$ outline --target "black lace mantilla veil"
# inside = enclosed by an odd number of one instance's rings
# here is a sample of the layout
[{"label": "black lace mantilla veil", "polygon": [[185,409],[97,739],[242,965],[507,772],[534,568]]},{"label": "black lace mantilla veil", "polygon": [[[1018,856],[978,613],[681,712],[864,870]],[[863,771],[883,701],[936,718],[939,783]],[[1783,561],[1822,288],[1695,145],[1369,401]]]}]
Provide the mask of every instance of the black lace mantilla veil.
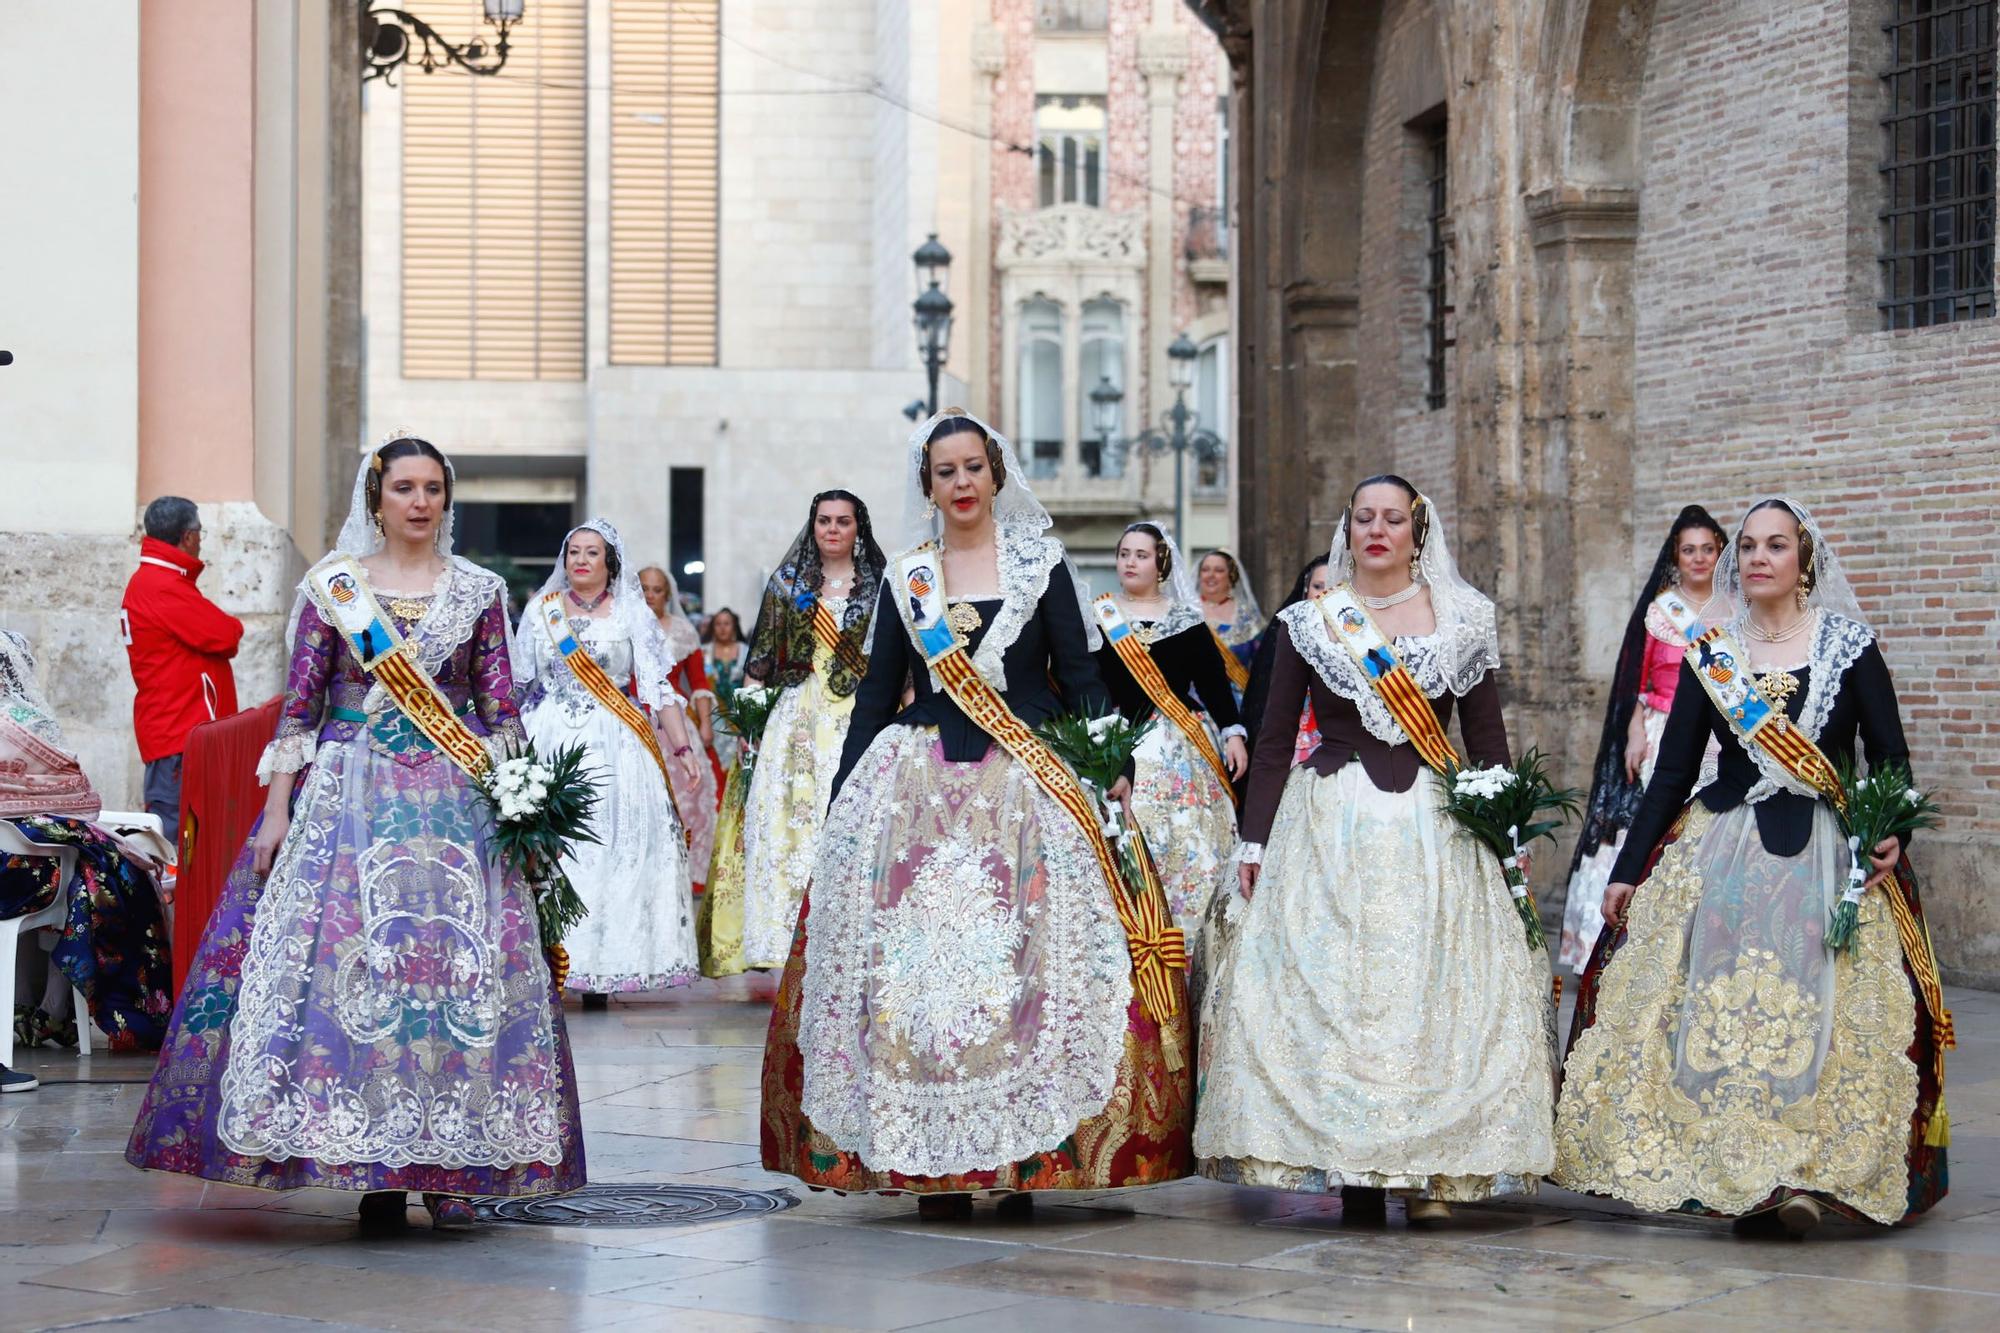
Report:
[{"label": "black lace mantilla veil", "polygon": [[[1641,588],[1623,636],[1592,774],[1592,789],[1570,868],[1572,879],[1583,861],[1596,853],[1605,842],[1631,825],[1644,793],[1643,784],[1626,776],[1625,767],[1628,728],[1637,705],[1646,653],[1647,615],[1655,599],[1668,587],[1677,563],[1676,550],[1681,533],[1698,526],[1720,534],[1724,530],[1702,505],[1686,506],[1673,523]],[[1718,538],[1718,545],[1727,546],[1727,535]]]},{"label": "black lace mantilla veil", "polygon": [[867,505],[850,491],[835,489],[814,495],[804,525],[768,582],[751,636],[746,673],[781,689],[803,682],[811,673],[814,659],[813,615],[823,582],[820,551],[814,536],[814,519],[822,502],[838,499],[852,504],[856,514],[855,577],[840,623],[842,645],[828,671],[826,686],[837,698],[852,694],[865,671],[867,632],[887,560],[875,537]]}]

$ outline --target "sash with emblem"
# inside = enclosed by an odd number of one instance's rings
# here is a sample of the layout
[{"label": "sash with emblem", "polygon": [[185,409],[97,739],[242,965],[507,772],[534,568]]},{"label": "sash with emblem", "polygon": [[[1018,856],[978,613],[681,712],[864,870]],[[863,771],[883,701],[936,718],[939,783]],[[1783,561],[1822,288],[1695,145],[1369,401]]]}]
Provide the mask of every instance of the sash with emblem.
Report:
[{"label": "sash with emblem", "polygon": [[655,762],[672,798],[673,781],[653,728],[639,708],[610,678],[601,665],[576,639],[570,630],[568,616],[562,605],[563,591],[557,590],[544,595],[537,606],[537,612],[555,649],[578,680],[593,697],[632,731]]},{"label": "sash with emblem", "polygon": [[1170,687],[1149,649],[1134,632],[1112,594],[1105,594],[1095,600],[1095,613],[1105,638],[1156,709],[1175,724],[1210,767],[1225,793],[1234,793],[1223,761],[1207,731],[1194,713]]},{"label": "sash with emblem", "polygon": [[1214,627],[1210,624],[1209,632],[1217,650],[1221,655],[1225,670],[1232,685],[1238,691],[1246,690],[1250,676],[1250,669],[1235,653]]},{"label": "sash with emblem", "polygon": [[1365,610],[1349,585],[1343,584],[1327,592],[1318,603],[1332,639],[1349,653],[1369,684],[1429,767],[1444,776],[1462,765],[1426,694],[1396,654],[1393,646]]},{"label": "sash with emblem", "polygon": [[868,664],[856,645],[843,634],[826,602],[815,596],[812,611],[812,628],[816,642],[823,647],[852,674],[857,677],[865,675]]},{"label": "sash with emblem", "polygon": [[934,546],[926,543],[903,557],[899,572],[899,608],[914,644],[939,682],[961,710],[1029,771],[1040,786],[1074,819],[1103,872],[1128,941],[1135,987],[1144,1010],[1158,1022],[1179,1011],[1187,957],[1185,941],[1169,910],[1158,881],[1128,886],[1084,785],[975,669],[947,616],[941,561]]},{"label": "sash with emblem", "polygon": [[342,636],[364,671],[382,687],[413,726],[472,779],[483,778],[493,761],[482,739],[472,732],[423,666],[415,646],[398,631],[392,618],[384,612],[358,560],[342,553],[322,561],[307,574],[306,588],[322,618]]}]

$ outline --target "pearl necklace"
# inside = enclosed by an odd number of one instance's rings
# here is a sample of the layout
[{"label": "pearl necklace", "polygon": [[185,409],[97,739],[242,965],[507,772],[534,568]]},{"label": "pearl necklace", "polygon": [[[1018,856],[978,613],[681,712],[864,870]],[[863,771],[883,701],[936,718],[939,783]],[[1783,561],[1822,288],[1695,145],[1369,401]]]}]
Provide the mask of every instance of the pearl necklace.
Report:
[{"label": "pearl necklace", "polygon": [[1776,632],[1763,629],[1752,619],[1746,616],[1745,621],[1745,629],[1750,637],[1760,642],[1774,644],[1787,642],[1796,636],[1805,625],[1812,620],[1814,612],[1809,609],[1787,628]]},{"label": "pearl necklace", "polygon": [[567,589],[567,594],[572,603],[586,613],[593,612],[605,602],[611,595],[613,589],[606,587],[599,595],[587,601],[578,595],[574,588]]},{"label": "pearl necklace", "polygon": [[1382,597],[1378,597],[1361,594],[1361,599],[1368,608],[1376,610],[1385,609],[1399,605],[1412,599],[1420,590],[1423,584],[1413,581],[1397,593]]}]

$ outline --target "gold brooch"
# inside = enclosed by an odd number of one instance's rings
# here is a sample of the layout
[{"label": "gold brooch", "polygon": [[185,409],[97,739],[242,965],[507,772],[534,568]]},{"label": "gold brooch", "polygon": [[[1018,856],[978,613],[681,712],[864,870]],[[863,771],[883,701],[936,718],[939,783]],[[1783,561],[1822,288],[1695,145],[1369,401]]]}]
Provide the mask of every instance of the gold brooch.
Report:
[{"label": "gold brooch", "polygon": [[1790,698],[1798,690],[1798,680],[1790,673],[1773,669],[1757,678],[1757,688],[1779,713],[1784,713]]},{"label": "gold brooch", "polygon": [[968,638],[979,630],[983,622],[983,617],[977,607],[969,602],[952,602],[949,607],[946,618],[951,629],[962,638]]},{"label": "gold brooch", "polygon": [[415,599],[393,598],[388,601],[388,609],[393,616],[401,620],[414,622],[422,619],[428,607],[424,601]]}]

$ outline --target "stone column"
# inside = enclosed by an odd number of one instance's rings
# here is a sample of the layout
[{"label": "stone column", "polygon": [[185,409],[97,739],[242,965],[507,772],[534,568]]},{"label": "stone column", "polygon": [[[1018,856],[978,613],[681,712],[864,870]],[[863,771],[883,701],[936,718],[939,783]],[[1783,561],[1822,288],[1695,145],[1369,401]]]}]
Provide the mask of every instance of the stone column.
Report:
[{"label": "stone column", "polygon": [[1129,418],[1133,427],[1156,420],[1172,403],[1166,348],[1174,338],[1173,319],[1174,270],[1178,252],[1174,244],[1176,213],[1174,198],[1174,118],[1180,80],[1189,68],[1190,56],[1185,34],[1171,27],[1159,26],[1140,34],[1138,66],[1148,83],[1148,260],[1146,309],[1134,332],[1145,351],[1146,381],[1132,389],[1130,400],[1134,409]]},{"label": "stone column", "polygon": [[992,172],[993,82],[1006,66],[1005,36],[990,24],[979,24],[972,29],[972,136],[970,253],[964,257],[967,277],[956,299],[961,303],[954,322],[954,343],[964,347],[963,364],[972,402],[964,405],[988,421],[1000,422],[1002,411],[995,399],[1000,378],[994,342],[994,233]]}]

